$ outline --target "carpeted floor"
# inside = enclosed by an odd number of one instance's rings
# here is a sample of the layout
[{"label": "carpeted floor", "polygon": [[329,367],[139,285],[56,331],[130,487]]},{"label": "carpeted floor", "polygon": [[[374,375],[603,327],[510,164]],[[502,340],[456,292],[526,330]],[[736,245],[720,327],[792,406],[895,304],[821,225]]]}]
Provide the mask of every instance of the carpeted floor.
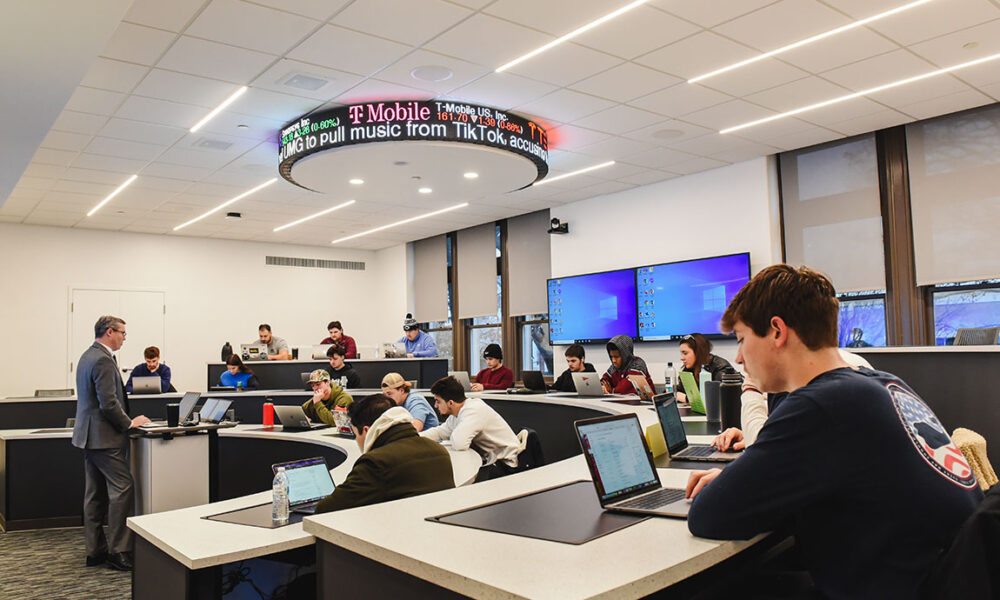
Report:
[{"label": "carpeted floor", "polygon": [[115,571],[104,566],[86,568],[83,532],[82,528],[67,528],[8,532],[0,534],[0,600],[125,600],[131,598],[131,573]]}]

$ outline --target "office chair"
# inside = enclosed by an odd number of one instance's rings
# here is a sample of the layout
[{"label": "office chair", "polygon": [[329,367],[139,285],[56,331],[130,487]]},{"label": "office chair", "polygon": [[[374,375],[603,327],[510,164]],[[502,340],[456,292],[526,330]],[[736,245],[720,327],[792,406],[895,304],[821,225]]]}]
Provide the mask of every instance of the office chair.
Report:
[{"label": "office chair", "polygon": [[989,460],[987,453],[987,442],[983,436],[971,430],[963,428],[956,428],[952,434],[952,440],[961,451],[972,469],[980,486],[984,491],[998,483],[998,478]]},{"label": "office chair", "polygon": [[955,346],[973,345],[992,345],[997,344],[997,339],[1000,334],[1000,327],[987,327],[983,328],[958,328],[954,343]]},{"label": "office chair", "polygon": [[65,397],[74,395],[74,388],[67,388],[63,389],[36,389],[34,392],[34,397],[39,398]]},{"label": "office chair", "polygon": [[516,435],[524,448],[518,455],[518,471],[523,471],[545,465],[543,452],[537,432],[533,429],[529,428],[524,428]]}]

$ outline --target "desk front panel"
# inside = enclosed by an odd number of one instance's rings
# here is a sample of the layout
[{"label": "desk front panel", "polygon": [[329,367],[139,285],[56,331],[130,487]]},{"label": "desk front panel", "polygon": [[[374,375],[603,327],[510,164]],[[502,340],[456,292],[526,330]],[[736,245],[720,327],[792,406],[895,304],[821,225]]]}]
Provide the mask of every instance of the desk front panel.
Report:
[{"label": "desk front panel", "polygon": [[[447,375],[447,359],[395,359],[373,360],[348,360],[360,377],[362,388],[379,388],[383,377],[390,372],[400,373],[405,380],[417,380],[417,387],[428,388],[437,380]],[[293,390],[302,388],[301,373],[310,372],[316,369],[330,370],[329,360],[319,361],[268,361],[250,362],[246,365],[253,371],[263,390]],[[225,367],[222,363],[208,363],[207,369],[206,389],[217,386]]]}]

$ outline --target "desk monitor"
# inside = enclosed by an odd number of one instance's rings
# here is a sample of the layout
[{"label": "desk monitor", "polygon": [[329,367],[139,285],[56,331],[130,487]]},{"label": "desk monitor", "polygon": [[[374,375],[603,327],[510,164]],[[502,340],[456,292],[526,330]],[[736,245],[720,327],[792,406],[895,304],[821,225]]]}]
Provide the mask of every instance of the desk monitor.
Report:
[{"label": "desk monitor", "polygon": [[637,330],[635,298],[636,294],[635,269],[620,270],[549,279],[547,285],[550,344],[596,343],[605,342],[617,335],[637,336]]},{"label": "desk monitor", "polygon": [[159,394],[162,392],[161,385],[161,378],[158,376],[144,376],[142,377],[134,377],[132,381],[133,394]]},{"label": "desk monitor", "polygon": [[698,332],[714,338],[729,337],[718,333],[718,324],[728,304],[736,294],[749,280],[750,269],[749,252],[730,255],[646,266],[635,269],[637,298],[638,338],[644,341],[678,340],[689,334]]}]

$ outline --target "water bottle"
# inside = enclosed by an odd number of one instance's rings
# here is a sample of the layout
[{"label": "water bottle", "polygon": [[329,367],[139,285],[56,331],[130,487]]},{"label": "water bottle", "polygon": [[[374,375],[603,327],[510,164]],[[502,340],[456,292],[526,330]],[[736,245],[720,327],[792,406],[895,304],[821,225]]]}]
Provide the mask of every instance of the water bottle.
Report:
[{"label": "water bottle", "polygon": [[665,393],[674,393],[675,387],[677,380],[677,372],[672,362],[668,362],[665,374]]},{"label": "water bottle", "polygon": [[279,467],[273,480],[272,487],[272,521],[274,525],[278,526],[287,524],[289,519],[288,484],[288,480],[284,467]]},{"label": "water bottle", "polygon": [[741,396],[742,378],[739,373],[724,373],[720,390],[720,400],[721,426],[723,431],[729,427],[741,427]]},{"label": "water bottle", "polygon": [[705,366],[702,366],[699,376],[699,390],[703,403],[706,396],[706,388],[705,386],[706,382],[711,380],[712,376]]}]

